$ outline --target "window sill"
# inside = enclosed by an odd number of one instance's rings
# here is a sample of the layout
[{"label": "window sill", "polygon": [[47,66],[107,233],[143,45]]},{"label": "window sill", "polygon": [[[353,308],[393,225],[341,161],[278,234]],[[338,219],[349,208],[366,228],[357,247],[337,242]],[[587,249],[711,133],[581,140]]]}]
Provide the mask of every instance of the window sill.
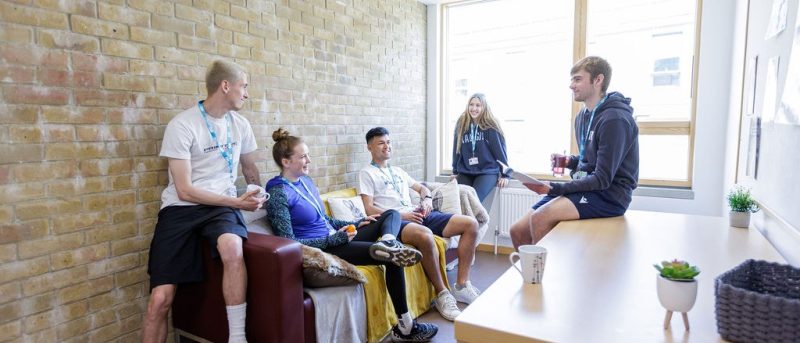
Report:
[{"label": "window sill", "polygon": [[[694,193],[692,189],[679,187],[665,187],[645,186],[641,186],[633,191],[633,196],[644,197],[649,197],[666,198],[688,200],[694,199]],[[437,175],[434,181],[444,183],[449,182],[451,176],[447,175]],[[525,188],[519,181],[511,179],[507,187],[512,188]]]}]

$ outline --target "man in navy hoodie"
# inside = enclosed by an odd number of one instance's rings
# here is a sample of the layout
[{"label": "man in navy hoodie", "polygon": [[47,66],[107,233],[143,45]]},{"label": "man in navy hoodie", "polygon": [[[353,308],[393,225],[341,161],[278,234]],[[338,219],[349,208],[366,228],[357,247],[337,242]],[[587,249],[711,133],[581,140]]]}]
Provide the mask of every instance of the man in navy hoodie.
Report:
[{"label": "man in navy hoodie", "polygon": [[580,155],[568,156],[567,168],[571,169],[571,181],[561,183],[525,184],[531,191],[547,195],[511,227],[510,234],[515,250],[521,245],[539,242],[559,221],[619,216],[624,214],[632,199],[632,191],[637,187],[639,163],[638,140],[638,127],[632,115],[631,100],[616,92],[607,93],[611,75],[611,68],[607,61],[599,57],[589,56],[577,62],[572,68],[570,88],[573,92],[573,99],[586,105],[576,117],[575,130]]}]

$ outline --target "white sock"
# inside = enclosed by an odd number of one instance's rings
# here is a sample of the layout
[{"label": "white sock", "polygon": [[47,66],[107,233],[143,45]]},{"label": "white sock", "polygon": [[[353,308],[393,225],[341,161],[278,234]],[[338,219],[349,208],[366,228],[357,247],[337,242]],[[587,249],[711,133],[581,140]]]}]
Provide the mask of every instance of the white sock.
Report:
[{"label": "white sock", "polygon": [[246,311],[247,303],[242,303],[242,304],[230,306],[226,306],[227,316],[229,328],[229,343],[233,343],[246,342],[245,327]]},{"label": "white sock", "polygon": [[402,333],[402,334],[407,335],[411,332],[413,324],[413,320],[409,312],[405,312],[407,313],[402,314],[398,320],[399,328]]},{"label": "white sock", "polygon": [[394,240],[397,238],[393,235],[388,233],[380,237],[382,238],[378,239],[384,241]]}]

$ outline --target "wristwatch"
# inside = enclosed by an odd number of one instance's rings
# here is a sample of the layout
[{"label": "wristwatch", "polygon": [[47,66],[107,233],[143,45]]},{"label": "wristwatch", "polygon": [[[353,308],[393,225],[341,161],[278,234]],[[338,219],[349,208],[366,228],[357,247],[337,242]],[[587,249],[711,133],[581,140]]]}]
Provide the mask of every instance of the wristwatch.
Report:
[{"label": "wristwatch", "polygon": [[430,195],[426,195],[422,198],[427,199],[432,199],[432,196]]}]

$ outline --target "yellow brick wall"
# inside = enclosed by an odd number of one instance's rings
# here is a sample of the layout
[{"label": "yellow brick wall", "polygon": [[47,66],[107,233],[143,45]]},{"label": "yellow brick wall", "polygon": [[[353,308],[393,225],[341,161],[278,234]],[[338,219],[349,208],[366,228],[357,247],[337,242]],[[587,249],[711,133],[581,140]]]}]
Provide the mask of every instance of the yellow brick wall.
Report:
[{"label": "yellow brick wall", "polygon": [[271,157],[271,132],[280,125],[306,138],[311,149],[313,176],[322,191],[355,186],[357,171],[369,161],[363,138],[368,128],[382,124],[392,130],[396,153],[394,162],[421,179],[424,165],[425,125],[425,6],[414,0],[312,0],[308,1],[218,0],[0,0],[0,342],[138,342],[141,317],[148,297],[147,255],[163,188],[167,182],[166,161],[157,157],[165,125],[174,115],[206,96],[203,81],[206,66],[216,58],[234,59],[249,71],[251,97],[242,113],[252,122],[259,143],[258,162],[263,182],[277,172]]}]

